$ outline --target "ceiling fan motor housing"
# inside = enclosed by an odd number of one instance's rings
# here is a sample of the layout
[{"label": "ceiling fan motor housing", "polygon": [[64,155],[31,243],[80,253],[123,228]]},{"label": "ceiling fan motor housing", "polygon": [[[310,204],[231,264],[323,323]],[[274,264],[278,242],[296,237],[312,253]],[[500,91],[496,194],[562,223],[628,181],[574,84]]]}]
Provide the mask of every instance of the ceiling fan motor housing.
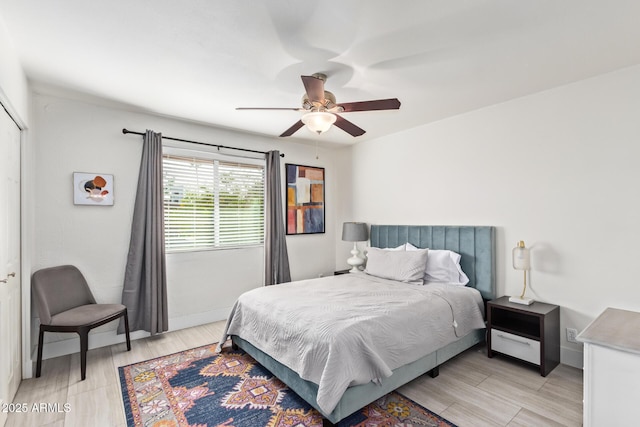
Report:
[{"label": "ceiling fan motor housing", "polygon": [[[330,110],[336,107],[336,99],[334,94],[328,91],[324,91],[324,99],[320,102],[312,102],[307,94],[303,94],[302,99],[302,108],[306,110],[317,111],[325,111]],[[340,112],[339,110],[334,112]]]}]

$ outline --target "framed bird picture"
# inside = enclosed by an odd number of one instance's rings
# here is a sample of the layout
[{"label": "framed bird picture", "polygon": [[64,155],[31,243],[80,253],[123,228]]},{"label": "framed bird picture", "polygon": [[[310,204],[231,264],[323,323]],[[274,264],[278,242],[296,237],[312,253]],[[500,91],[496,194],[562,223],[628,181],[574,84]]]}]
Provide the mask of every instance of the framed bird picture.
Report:
[{"label": "framed bird picture", "polygon": [[73,172],[73,197],[75,205],[113,206],[114,202],[114,193],[113,189],[114,177],[110,174]]}]

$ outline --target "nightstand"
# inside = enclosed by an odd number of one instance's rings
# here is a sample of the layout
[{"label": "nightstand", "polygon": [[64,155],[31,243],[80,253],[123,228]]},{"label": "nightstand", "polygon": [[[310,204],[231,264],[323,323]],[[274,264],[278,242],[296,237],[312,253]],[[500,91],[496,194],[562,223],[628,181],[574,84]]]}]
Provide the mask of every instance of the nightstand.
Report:
[{"label": "nightstand", "polygon": [[560,358],[560,339],[559,306],[535,301],[530,307],[519,304],[510,303],[507,296],[488,302],[487,307],[487,316],[488,326],[487,342],[488,358],[494,357],[494,353],[501,353],[530,363],[539,366],[541,375],[545,376],[559,364]]},{"label": "nightstand", "polygon": [[334,275],[348,274],[350,270],[349,269],[345,269],[345,270],[334,271]]}]

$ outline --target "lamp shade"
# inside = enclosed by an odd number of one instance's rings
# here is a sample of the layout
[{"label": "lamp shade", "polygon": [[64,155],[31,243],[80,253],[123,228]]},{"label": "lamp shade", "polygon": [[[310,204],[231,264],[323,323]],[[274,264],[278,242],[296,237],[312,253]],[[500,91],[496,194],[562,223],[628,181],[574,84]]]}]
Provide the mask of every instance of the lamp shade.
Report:
[{"label": "lamp shade", "polygon": [[513,268],[519,270],[530,270],[530,253],[529,249],[525,247],[524,241],[519,241],[517,245],[512,252]]},{"label": "lamp shade", "polygon": [[355,242],[366,241],[368,238],[368,231],[366,223],[352,222],[343,222],[342,240],[345,241]]},{"label": "lamp shade", "polygon": [[336,120],[336,115],[326,112],[311,112],[304,115],[301,120],[310,130],[316,133],[320,134],[327,131]]}]

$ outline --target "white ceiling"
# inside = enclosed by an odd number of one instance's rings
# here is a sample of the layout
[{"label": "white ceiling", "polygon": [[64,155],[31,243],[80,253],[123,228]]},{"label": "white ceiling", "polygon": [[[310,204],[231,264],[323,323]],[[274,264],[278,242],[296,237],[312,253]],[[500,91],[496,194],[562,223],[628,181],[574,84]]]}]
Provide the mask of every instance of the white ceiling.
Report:
[{"label": "white ceiling", "polygon": [[304,90],[299,76],[322,72],[328,75],[325,88],[335,94],[339,103],[396,97],[403,103],[399,111],[351,112],[343,116],[368,132],[357,139],[334,127],[319,137],[302,128],[292,137],[344,144],[366,140],[632,65],[640,63],[640,2],[636,0],[437,0],[284,1],[142,0],[0,0],[0,17],[7,28],[29,79],[34,83],[88,94],[151,112],[276,137],[300,118],[302,113],[294,111],[236,111],[234,107],[299,107]]}]

